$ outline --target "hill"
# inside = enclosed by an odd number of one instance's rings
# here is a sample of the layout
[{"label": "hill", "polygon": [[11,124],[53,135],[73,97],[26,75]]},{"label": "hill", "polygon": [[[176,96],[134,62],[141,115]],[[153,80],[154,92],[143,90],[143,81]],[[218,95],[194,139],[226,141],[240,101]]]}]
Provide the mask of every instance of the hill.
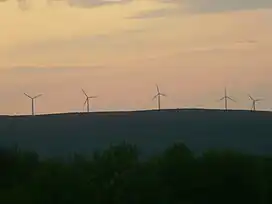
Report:
[{"label": "hill", "polygon": [[44,157],[53,156],[66,156],[73,152],[85,154],[89,154],[95,150],[107,148],[111,143],[115,144],[124,141],[137,145],[144,156],[147,156],[159,153],[172,144],[177,141],[182,141],[191,149],[195,152],[199,153],[211,148],[223,149],[228,148],[248,153],[259,154],[272,154],[272,112],[231,111],[196,109],[179,109],[177,110],[145,111],[123,112],[105,112],[83,113],[78,114],[74,113],[34,116],[0,116],[0,146],[12,146],[16,144],[22,149],[30,150],[34,150]]}]

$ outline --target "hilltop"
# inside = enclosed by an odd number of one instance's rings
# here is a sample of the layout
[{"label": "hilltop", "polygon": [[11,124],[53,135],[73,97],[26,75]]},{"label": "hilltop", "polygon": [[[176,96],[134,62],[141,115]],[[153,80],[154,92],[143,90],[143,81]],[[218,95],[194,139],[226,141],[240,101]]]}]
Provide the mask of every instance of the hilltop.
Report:
[{"label": "hilltop", "polygon": [[16,144],[23,149],[36,151],[42,156],[66,156],[73,152],[84,153],[89,154],[95,150],[107,148],[111,144],[115,144],[125,141],[137,145],[145,156],[159,153],[167,147],[177,141],[182,141],[191,149],[197,153],[213,148],[223,149],[228,148],[248,153],[259,154],[272,154],[272,112],[257,112],[234,110],[230,111],[197,109],[171,109],[173,110],[149,111],[117,112],[70,113],[34,116],[0,116],[0,146],[12,146]]}]

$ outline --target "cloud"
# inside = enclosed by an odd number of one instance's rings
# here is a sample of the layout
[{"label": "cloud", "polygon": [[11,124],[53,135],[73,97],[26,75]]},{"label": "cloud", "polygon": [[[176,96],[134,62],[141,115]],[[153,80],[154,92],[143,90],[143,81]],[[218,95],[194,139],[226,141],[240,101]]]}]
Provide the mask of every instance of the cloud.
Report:
[{"label": "cloud", "polygon": [[255,44],[259,42],[255,40],[239,40],[241,41],[237,41],[237,43],[242,44]]},{"label": "cloud", "polygon": [[156,0],[159,2],[167,4],[173,7],[169,7],[150,11],[144,11],[134,16],[130,17],[132,19],[142,19],[159,18],[173,16],[177,14],[194,13],[212,13],[227,12],[243,10],[252,10],[261,9],[272,8],[272,1],[270,0],[227,0],[229,1],[223,0]]},{"label": "cloud", "polygon": [[70,6],[81,7],[87,8],[97,6],[107,5],[118,4],[122,4],[131,2],[134,0],[67,0],[67,2]]},{"label": "cloud", "polygon": [[137,14],[133,16],[127,18],[132,19],[139,19],[156,18],[160,18],[177,14],[178,13],[180,13],[180,10],[176,8],[161,8],[163,9],[159,9],[150,11],[144,11]]},{"label": "cloud", "polygon": [[220,44],[222,45],[213,46],[197,47],[193,47],[186,50],[188,52],[216,52],[232,50],[245,50],[256,49],[256,47],[257,41],[253,40],[248,40],[250,41],[237,41],[236,43]]},{"label": "cloud", "polygon": [[219,0],[159,0],[160,2],[169,3],[173,3],[181,5],[186,5],[191,12],[203,13],[220,12],[232,11],[241,10],[250,10],[257,9],[272,8],[272,1],[270,0]]},{"label": "cloud", "polygon": [[[72,7],[75,7],[88,8],[106,5],[123,4],[128,3],[134,1],[132,0],[41,0],[38,2],[42,2],[43,1],[42,5],[47,5],[49,6],[54,4],[55,3],[59,2],[63,2]],[[34,3],[28,0],[16,0],[19,8],[22,10],[30,10]],[[0,0],[0,3],[10,2],[10,0]],[[37,3],[36,0],[35,3]]]},{"label": "cloud", "polygon": [[[132,22],[126,19],[126,17],[137,13],[143,8],[138,8],[136,4],[124,4],[116,6],[106,6],[96,7],[91,10],[77,7],[70,7],[64,4],[54,7],[43,8],[42,0],[37,0],[37,2],[32,2],[36,5],[30,5],[34,8],[26,12],[19,12],[17,8],[16,1],[0,6],[0,27],[4,27],[7,28],[0,31],[0,52],[12,49],[23,44],[30,44],[58,40],[72,40],[75,38],[88,36],[107,35],[125,29],[138,29],[137,22]],[[121,8],[123,12],[119,12]],[[8,21],[4,19],[9,19]]]},{"label": "cloud", "polygon": [[13,72],[25,74],[29,73],[33,74],[34,73],[47,73],[54,72],[54,73],[58,72],[77,71],[85,71],[99,69],[103,68],[103,66],[98,66],[100,65],[94,66],[68,66],[68,65],[66,66],[28,66],[15,66],[8,69],[9,72]]}]

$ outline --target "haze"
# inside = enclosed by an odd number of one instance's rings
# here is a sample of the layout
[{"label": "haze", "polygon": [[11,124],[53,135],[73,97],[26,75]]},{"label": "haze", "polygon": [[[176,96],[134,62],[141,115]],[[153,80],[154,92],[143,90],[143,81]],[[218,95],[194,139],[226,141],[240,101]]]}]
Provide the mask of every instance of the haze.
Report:
[{"label": "haze", "polygon": [[98,95],[99,99],[93,100],[92,109],[96,111],[107,110],[132,110],[156,108],[156,102],[151,100],[156,93],[155,83],[159,84],[162,92],[169,96],[162,99],[162,108],[183,108],[190,107],[213,108],[223,108],[223,104],[216,101],[223,96],[224,86],[228,87],[229,95],[239,102],[237,104],[231,103],[229,108],[238,109],[250,109],[251,103],[247,96],[248,92],[255,97],[266,99],[256,107],[263,110],[271,110],[272,98],[271,86],[272,64],[271,54],[272,50],[272,0],[227,0],[131,0],[121,1],[83,0],[52,1],[34,0],[25,2],[23,6],[15,0],[0,1],[0,114],[30,114],[30,100],[23,95],[24,91],[30,95],[43,94],[37,101],[36,113],[49,113],[79,111],[83,111],[84,96],[81,91],[82,87],[89,95]]}]

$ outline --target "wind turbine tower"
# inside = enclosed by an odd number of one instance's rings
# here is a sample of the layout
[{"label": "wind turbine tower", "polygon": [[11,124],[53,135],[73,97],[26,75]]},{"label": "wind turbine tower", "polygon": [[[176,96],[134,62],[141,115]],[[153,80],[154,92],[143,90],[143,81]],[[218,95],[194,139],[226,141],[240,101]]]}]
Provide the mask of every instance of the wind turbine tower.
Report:
[{"label": "wind turbine tower", "polygon": [[157,93],[153,98],[154,99],[152,100],[157,99],[158,106],[158,110],[161,110],[161,96],[167,97],[166,96],[166,95],[160,92],[160,91],[159,87],[156,83]]},{"label": "wind turbine tower", "polygon": [[87,103],[87,112],[90,112],[90,99],[93,99],[98,97],[96,96],[88,96],[84,90],[82,88],[82,91],[86,97],[86,99],[84,103],[84,107]]},{"label": "wind turbine tower", "polygon": [[29,96],[28,94],[24,93],[24,95],[31,99],[32,114],[33,117],[35,115],[34,104],[34,100],[39,97],[43,95],[41,94],[37,95],[33,97]]},{"label": "wind turbine tower", "polygon": [[225,96],[221,98],[220,101],[224,100],[225,108],[226,112],[228,109],[228,100],[230,100],[234,102],[236,102],[236,101],[232,99],[232,98],[227,95],[227,90],[225,87],[224,95]]},{"label": "wind turbine tower", "polygon": [[252,104],[251,111],[256,111],[256,103],[262,101],[262,99],[255,99],[250,95],[248,95],[250,99],[251,101],[252,99]]}]

